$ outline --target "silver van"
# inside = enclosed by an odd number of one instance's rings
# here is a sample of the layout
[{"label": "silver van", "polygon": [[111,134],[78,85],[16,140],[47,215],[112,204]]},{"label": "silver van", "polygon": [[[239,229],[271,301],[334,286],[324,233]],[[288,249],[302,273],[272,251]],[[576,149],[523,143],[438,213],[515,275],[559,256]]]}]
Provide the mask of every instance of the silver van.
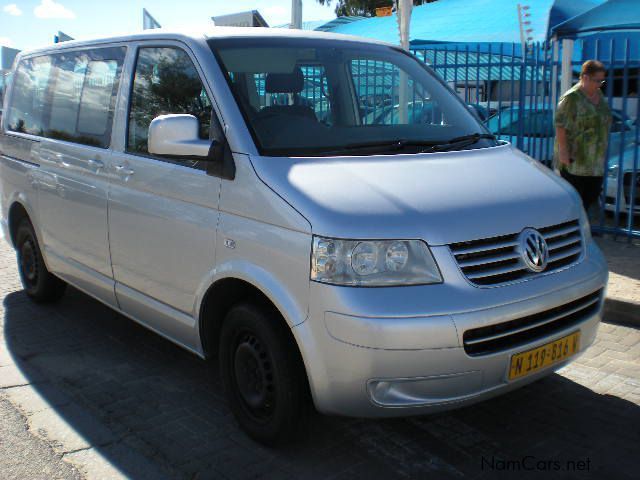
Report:
[{"label": "silver van", "polygon": [[407,416],[459,407],[512,390],[547,375],[572,360],[592,343],[600,320],[608,270],[575,191],[545,167],[490,134],[471,111],[429,67],[395,46],[352,37],[287,30],[216,28],[206,33],[177,34],[157,30],[133,36],[62,44],[20,55],[5,102],[0,135],[1,224],[16,253],[24,290],[36,302],[58,301],[68,283],[202,358],[217,361],[230,407],[244,431],[261,442],[276,443],[292,439],[313,405],[321,413],[363,417]]}]

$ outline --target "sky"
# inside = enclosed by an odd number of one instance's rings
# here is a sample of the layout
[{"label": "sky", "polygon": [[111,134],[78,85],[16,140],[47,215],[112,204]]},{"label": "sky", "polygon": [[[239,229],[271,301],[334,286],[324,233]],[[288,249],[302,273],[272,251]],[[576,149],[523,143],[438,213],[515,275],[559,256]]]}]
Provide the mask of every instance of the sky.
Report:
[{"label": "sky", "polygon": [[[142,9],[146,8],[153,17],[165,28],[203,27],[211,25],[210,17],[249,10],[258,10],[271,27],[290,22],[291,0],[0,0],[0,45],[21,49],[29,49],[50,44],[59,30],[77,39],[100,37],[136,32],[142,29]],[[335,19],[334,6],[329,7],[318,4],[316,0],[303,0],[303,21],[324,20]]]}]

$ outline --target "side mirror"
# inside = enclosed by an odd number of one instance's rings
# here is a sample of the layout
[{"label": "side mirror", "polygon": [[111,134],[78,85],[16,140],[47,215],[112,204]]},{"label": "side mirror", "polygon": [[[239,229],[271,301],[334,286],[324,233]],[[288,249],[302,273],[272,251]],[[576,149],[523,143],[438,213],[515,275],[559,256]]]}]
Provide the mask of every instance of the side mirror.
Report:
[{"label": "side mirror", "polygon": [[186,114],[170,114],[159,116],[153,119],[148,130],[148,149],[149,153],[160,156],[183,157],[191,158],[196,157],[200,158],[204,160],[210,157],[210,152],[213,145],[212,141],[208,140],[203,140],[199,138],[199,123],[195,116]]}]

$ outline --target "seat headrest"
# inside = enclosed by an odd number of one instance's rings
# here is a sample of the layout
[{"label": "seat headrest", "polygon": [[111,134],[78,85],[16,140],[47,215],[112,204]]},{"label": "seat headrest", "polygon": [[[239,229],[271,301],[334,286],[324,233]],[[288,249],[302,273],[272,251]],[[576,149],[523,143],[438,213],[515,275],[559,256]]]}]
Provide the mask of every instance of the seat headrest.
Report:
[{"label": "seat headrest", "polygon": [[267,73],[265,81],[265,89],[267,93],[300,93],[304,87],[304,79],[302,71],[299,67],[295,67],[291,73]]}]

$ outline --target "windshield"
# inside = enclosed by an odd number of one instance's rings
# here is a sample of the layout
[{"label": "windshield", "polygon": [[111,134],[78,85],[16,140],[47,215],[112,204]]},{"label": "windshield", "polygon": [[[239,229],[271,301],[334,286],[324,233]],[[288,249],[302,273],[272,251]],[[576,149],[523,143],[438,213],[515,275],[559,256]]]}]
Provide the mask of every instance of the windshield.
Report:
[{"label": "windshield", "polygon": [[[274,38],[235,38],[210,41],[210,45],[219,62],[261,154],[269,156],[293,156],[384,153],[388,143],[390,153],[423,152],[425,146],[442,144],[469,135],[474,135],[474,141],[461,143],[459,148],[478,148],[496,145],[494,140],[475,135],[488,133],[462,101],[423,64],[413,57],[391,47],[363,43],[328,40]],[[365,153],[357,151],[359,147],[369,148]]]}]

